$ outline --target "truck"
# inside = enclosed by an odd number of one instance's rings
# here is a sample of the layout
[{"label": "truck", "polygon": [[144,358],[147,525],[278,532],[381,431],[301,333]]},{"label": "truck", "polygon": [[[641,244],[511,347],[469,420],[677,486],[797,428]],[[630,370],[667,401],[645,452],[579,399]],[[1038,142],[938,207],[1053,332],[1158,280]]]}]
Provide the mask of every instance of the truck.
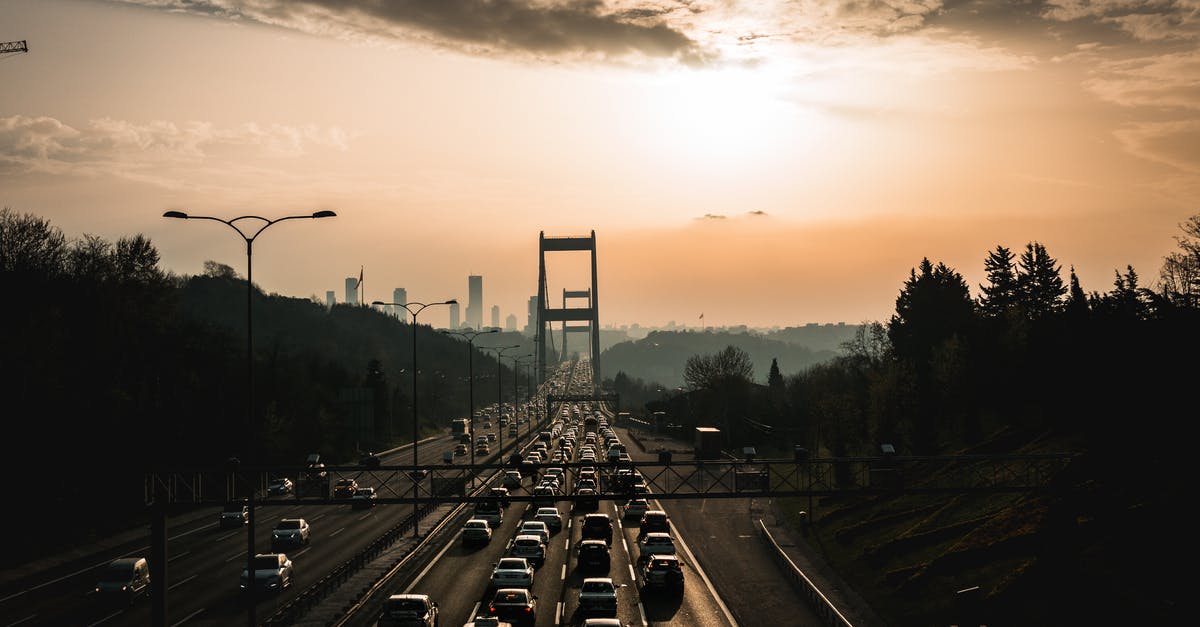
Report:
[{"label": "truck", "polygon": [[467,418],[459,418],[452,420],[451,428],[451,435],[456,438],[460,439],[460,437],[469,433],[469,426]]},{"label": "truck", "polygon": [[721,454],[721,433],[719,429],[712,427],[695,427],[695,443],[694,450],[695,458],[699,460],[718,459]]}]

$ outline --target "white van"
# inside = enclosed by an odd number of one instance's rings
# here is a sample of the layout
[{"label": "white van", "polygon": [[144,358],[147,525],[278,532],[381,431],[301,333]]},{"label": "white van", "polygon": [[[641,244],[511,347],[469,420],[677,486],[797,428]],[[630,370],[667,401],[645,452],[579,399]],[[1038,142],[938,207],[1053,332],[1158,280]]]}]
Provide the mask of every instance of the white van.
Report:
[{"label": "white van", "polygon": [[98,578],[95,591],[103,598],[122,603],[132,603],[136,598],[149,591],[150,576],[147,559],[140,557],[127,557],[114,560],[105,567]]}]

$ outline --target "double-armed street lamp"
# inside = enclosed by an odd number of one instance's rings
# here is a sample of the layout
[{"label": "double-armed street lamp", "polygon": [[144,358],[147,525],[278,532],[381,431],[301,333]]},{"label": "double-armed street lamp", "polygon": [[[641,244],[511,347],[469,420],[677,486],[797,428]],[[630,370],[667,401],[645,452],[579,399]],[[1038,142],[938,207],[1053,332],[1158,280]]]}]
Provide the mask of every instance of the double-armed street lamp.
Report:
[{"label": "double-armed street lamp", "polygon": [[[273,224],[289,220],[335,217],[336,213],[330,210],[317,211],[307,215],[295,215],[272,219],[254,215],[247,215],[226,219],[210,216],[193,215],[177,210],[169,210],[162,215],[166,218],[216,221],[230,227],[242,237],[246,244],[247,266],[246,284],[247,289],[247,396],[246,449],[243,453],[248,464],[257,462],[258,437],[254,415],[252,304],[253,287],[252,278],[252,248],[254,240]],[[255,531],[254,502],[255,484],[251,482],[248,491],[247,500],[248,514],[247,537],[247,586],[253,589],[254,579]],[[248,614],[249,623],[252,627],[257,623],[254,599],[251,593]],[[257,229],[249,228],[244,231],[238,223],[247,220],[260,222]]]},{"label": "double-armed street lamp", "polygon": [[[473,359],[474,347],[473,342],[478,335],[495,333],[500,330],[494,327],[484,330],[477,330],[458,331],[444,330],[442,333],[466,338],[469,346],[468,356],[469,378],[469,406],[468,421],[470,438],[471,464],[475,465],[475,444],[474,425],[475,421],[473,397]],[[471,477],[472,488],[474,485],[474,473]]]},{"label": "double-armed street lamp", "polygon": [[[534,357],[534,354],[530,354],[513,357],[513,362],[514,398],[513,402],[514,410],[514,424],[520,425],[516,417],[517,408],[519,404],[518,387],[519,369],[527,364],[526,360]],[[527,426],[527,434],[532,428],[531,424],[527,422],[531,426]],[[527,419],[528,421],[528,412]]]},{"label": "double-armed street lamp", "polygon": [[[385,306],[402,307],[413,316],[412,329],[413,333],[412,346],[412,379],[413,389],[412,393],[413,449],[413,466],[419,466],[418,450],[419,430],[417,376],[417,332],[418,328],[417,317],[421,311],[430,306],[458,304],[455,298],[446,301],[430,303],[409,302],[405,303],[391,303],[380,301],[372,301],[372,306]],[[413,537],[419,537],[418,523],[419,509],[416,499],[417,495],[417,483],[414,478],[413,490],[414,500],[413,529]]]},{"label": "double-armed street lamp", "polygon": [[[496,351],[497,365],[497,384],[498,390],[497,411],[499,416],[503,416],[503,404],[501,378],[502,368],[501,358],[503,355],[504,351],[520,348],[520,344],[501,347],[481,347],[481,350],[489,350]],[[498,445],[499,451],[503,452],[503,437],[505,429],[499,427],[499,440]],[[517,420],[514,411],[513,421]]]}]

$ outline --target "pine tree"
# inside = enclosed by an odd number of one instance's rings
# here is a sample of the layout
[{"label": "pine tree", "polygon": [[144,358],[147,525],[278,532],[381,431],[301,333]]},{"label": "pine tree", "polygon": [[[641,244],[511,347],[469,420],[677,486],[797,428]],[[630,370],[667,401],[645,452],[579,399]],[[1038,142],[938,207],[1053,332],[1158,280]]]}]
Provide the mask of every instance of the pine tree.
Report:
[{"label": "pine tree", "polygon": [[1067,313],[1075,317],[1079,317],[1086,316],[1090,311],[1087,295],[1081,287],[1073,265],[1070,268],[1070,280],[1069,294],[1066,309]]},{"label": "pine tree", "polygon": [[1017,282],[1021,303],[1030,318],[1034,319],[1043,318],[1060,311],[1063,305],[1063,297],[1068,293],[1060,275],[1061,267],[1056,260],[1050,257],[1042,243],[1032,242],[1026,245],[1025,251],[1021,256],[1018,269]]},{"label": "pine tree", "polygon": [[767,380],[768,387],[773,393],[778,392],[782,392],[784,385],[784,381],[777,363],[777,358],[773,358],[771,364]]},{"label": "pine tree", "polygon": [[983,295],[979,300],[979,306],[982,313],[987,316],[996,317],[1001,316],[1018,302],[1018,288],[1016,267],[1013,262],[1015,258],[1014,254],[1008,249],[1002,246],[997,246],[995,250],[990,252],[984,264],[987,275],[988,285],[980,285]]}]

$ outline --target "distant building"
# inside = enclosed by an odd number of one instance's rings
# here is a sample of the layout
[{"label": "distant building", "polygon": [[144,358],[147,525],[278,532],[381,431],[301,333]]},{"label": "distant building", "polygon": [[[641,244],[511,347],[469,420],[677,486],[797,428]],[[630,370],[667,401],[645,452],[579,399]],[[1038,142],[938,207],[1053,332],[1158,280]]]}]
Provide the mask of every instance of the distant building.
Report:
[{"label": "distant building", "polygon": [[[393,291],[393,302],[402,305],[407,305],[407,294],[405,288],[395,288]],[[407,322],[408,312],[404,307],[395,306],[392,313],[402,321]]]},{"label": "distant building", "polygon": [[352,305],[357,304],[359,300],[358,295],[358,281],[357,277],[347,277],[345,280],[345,302]]},{"label": "distant building", "polygon": [[482,313],[482,300],[483,290],[482,281],[483,277],[480,275],[470,275],[468,278],[468,301],[466,313],[466,321],[469,326],[475,329],[481,329],[483,320]]},{"label": "distant building", "polygon": [[509,314],[506,318],[505,331],[513,332],[517,330],[517,317],[513,314]]},{"label": "distant building", "polygon": [[537,315],[537,296],[531,296],[529,298],[527,307],[528,311],[527,323],[524,331],[526,335],[533,336],[536,334]]},{"label": "distant building", "polygon": [[458,303],[451,303],[449,306],[449,328],[453,330],[460,328],[460,307]]},{"label": "distant building", "polygon": [[498,305],[493,305],[491,312],[491,327],[499,328],[500,324],[500,309]]},{"label": "distant building", "polygon": [[326,293],[326,304],[327,308],[331,309],[336,304],[335,291],[333,290],[328,290]]}]

